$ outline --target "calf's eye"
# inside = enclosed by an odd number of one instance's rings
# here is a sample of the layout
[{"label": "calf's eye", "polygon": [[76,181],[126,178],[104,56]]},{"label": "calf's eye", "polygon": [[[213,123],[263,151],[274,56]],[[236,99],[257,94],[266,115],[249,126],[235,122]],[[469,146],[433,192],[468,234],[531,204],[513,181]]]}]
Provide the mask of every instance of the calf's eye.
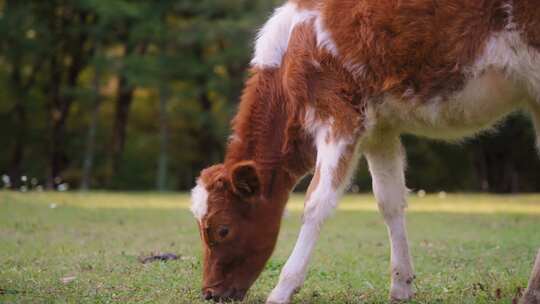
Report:
[{"label": "calf's eye", "polygon": [[218,234],[221,238],[225,238],[228,234],[229,233],[229,229],[227,227],[223,226],[220,226],[218,230]]}]

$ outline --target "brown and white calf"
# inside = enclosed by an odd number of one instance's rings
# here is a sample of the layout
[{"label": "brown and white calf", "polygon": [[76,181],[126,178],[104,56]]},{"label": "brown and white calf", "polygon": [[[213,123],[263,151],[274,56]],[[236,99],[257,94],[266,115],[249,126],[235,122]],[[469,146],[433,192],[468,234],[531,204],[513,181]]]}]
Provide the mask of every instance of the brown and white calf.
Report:
[{"label": "brown and white calf", "polygon": [[512,111],[523,109],[531,113],[536,129],[540,132],[540,10],[535,0],[292,0],[276,10],[258,34],[250,78],[247,82],[233,126],[224,163],[208,168],[202,172],[192,196],[192,209],[198,221],[204,246],[203,294],[208,300],[241,299],[261,272],[275,245],[285,204],[296,183],[307,173],[315,173],[306,196],[303,223],[296,245],[268,299],[268,303],[288,303],[294,293],[303,283],[311,256],[323,223],[336,207],[360,156],[366,157],[373,180],[373,191],[387,226],[391,243],[391,298],[408,299],[414,295],[411,284],[414,277],[407,239],[404,214],[407,190],[404,177],[405,154],[400,142],[400,134],[409,133],[436,139],[453,140],[473,135],[491,126]]}]

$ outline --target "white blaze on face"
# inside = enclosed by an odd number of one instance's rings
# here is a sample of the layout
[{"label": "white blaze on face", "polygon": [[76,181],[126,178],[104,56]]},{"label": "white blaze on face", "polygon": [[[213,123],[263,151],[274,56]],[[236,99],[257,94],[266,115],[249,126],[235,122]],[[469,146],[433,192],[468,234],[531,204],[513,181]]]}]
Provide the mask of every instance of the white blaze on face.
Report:
[{"label": "white blaze on face", "polygon": [[197,186],[192,189],[191,194],[191,198],[192,204],[190,209],[197,220],[200,222],[206,214],[208,210],[208,193],[203,182],[199,179],[197,182]]}]

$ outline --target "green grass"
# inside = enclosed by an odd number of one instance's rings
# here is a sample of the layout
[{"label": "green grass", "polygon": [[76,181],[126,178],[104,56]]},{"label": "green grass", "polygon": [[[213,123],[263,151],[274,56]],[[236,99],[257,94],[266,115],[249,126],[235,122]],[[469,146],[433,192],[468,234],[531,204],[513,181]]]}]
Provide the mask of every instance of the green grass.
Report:
[{"label": "green grass", "polygon": [[[196,223],[187,209],[189,200],[186,194],[30,193],[0,192],[0,303],[200,303],[201,249]],[[525,287],[535,252],[540,244],[540,195],[507,196],[453,195],[443,198],[429,195],[423,198],[411,197],[408,217],[409,233],[417,279],[414,283],[417,293],[414,303],[510,303],[519,288]],[[294,303],[387,303],[389,282],[389,248],[385,227],[370,195],[346,196],[337,213],[325,225],[304,287],[294,299]],[[289,205],[290,213],[285,217],[277,249],[263,273],[248,295],[246,303],[262,303],[278,279],[279,273],[293,247],[300,224],[302,196],[294,196]],[[169,252],[179,254],[183,257],[176,261],[140,264],[138,257],[153,252]],[[72,277],[70,282],[62,282],[67,277]]]}]

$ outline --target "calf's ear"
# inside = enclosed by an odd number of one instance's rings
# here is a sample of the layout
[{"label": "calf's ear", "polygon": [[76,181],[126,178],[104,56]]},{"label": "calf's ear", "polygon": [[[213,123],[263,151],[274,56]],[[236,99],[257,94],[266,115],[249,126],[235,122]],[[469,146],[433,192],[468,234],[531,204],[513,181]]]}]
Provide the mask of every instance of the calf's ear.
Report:
[{"label": "calf's ear", "polygon": [[254,161],[244,161],[236,164],[232,167],[231,174],[231,181],[232,187],[234,192],[240,196],[247,198],[256,196],[260,194],[260,180]]}]

